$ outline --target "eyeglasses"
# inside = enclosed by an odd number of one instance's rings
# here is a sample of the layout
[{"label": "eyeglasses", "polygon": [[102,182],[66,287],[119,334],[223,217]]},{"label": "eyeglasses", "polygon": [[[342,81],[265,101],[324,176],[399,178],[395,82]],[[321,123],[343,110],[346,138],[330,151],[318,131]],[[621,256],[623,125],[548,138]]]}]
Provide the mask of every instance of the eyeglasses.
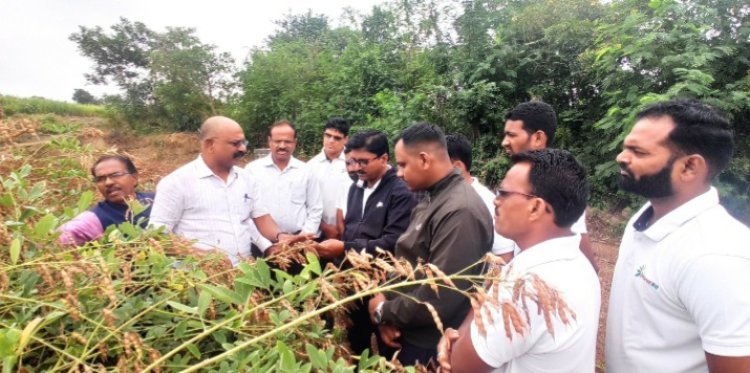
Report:
[{"label": "eyeglasses", "polygon": [[353,158],[346,161],[346,164],[350,166],[358,165],[360,167],[366,167],[369,163],[370,162],[375,160],[376,159],[380,158],[380,156],[376,156],[370,159],[355,159]]},{"label": "eyeglasses", "polygon": [[505,190],[505,189],[500,188],[495,190],[495,194],[496,198],[500,199],[504,199],[510,195],[515,194],[523,196],[530,198],[541,198],[541,197],[534,195],[521,192]]},{"label": "eyeglasses", "polygon": [[243,140],[227,141],[227,144],[231,145],[236,148],[239,148],[243,146],[247,147],[247,146],[249,143],[249,141],[245,139],[241,139]]},{"label": "eyeglasses", "polygon": [[114,180],[116,180],[125,176],[125,175],[129,175],[132,173],[124,172],[115,172],[107,175],[103,175],[95,176],[93,180],[96,184],[105,182],[108,178]]}]

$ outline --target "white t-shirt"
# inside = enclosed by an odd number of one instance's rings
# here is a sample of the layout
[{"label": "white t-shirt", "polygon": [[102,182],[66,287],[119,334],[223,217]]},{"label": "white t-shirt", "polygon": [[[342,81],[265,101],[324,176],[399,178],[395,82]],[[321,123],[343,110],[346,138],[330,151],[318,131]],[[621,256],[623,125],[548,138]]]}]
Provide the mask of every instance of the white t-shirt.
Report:
[{"label": "white t-shirt", "polygon": [[516,246],[515,242],[502,236],[496,232],[494,227],[495,217],[495,204],[494,206],[495,194],[483,185],[473,176],[471,185],[479,195],[487,206],[493,219],[493,231],[494,235],[492,249],[492,253],[496,255],[506,254],[514,251]]},{"label": "white t-shirt", "polygon": [[292,157],[284,170],[280,170],[273,162],[271,154],[250,163],[245,168],[255,180],[260,190],[260,195],[274,220],[282,231],[290,233],[318,233],[323,209],[320,193],[320,187],[318,179],[312,176],[310,169],[304,162]]},{"label": "white t-shirt", "polygon": [[320,190],[322,201],[323,210],[322,215],[322,222],[329,224],[336,224],[336,214],[338,203],[342,193],[346,193],[352,181],[349,177],[346,169],[345,156],[342,150],[339,157],[331,160],[327,158],[324,151],[322,151],[307,162],[313,174],[320,181]]},{"label": "white t-shirt", "polygon": [[195,241],[194,247],[206,250],[218,248],[225,252],[234,264],[240,259],[251,256],[251,242],[259,246],[262,251],[272,244],[260,235],[252,219],[268,214],[266,207],[261,201],[256,183],[244,170],[234,167],[226,182],[212,173],[200,155],[197,159],[179,168],[162,179],[158,185],[149,223],[154,226],[159,227],[163,226],[168,231]]},{"label": "white t-shirt", "polygon": [[721,356],[750,356],[750,236],[750,230],[730,216],[720,204],[717,190],[712,187],[709,191],[685,203],[658,220],[649,227],[644,227],[653,211],[649,202],[629,221],[623,237],[613,277],[607,322],[606,355],[607,371],[614,373],[647,372],[708,372],[704,351]]},{"label": "white t-shirt", "polygon": [[[572,236],[553,239],[540,243],[521,252],[501,272],[511,281],[532,273],[537,274],[549,286],[556,289],[575,315],[566,326],[553,312],[554,337],[548,332],[543,314],[539,314],[535,301],[527,299],[530,320],[528,329],[524,335],[514,334],[512,339],[507,338],[503,322],[503,313],[487,302],[481,312],[492,312],[492,324],[485,316],[486,336],[481,335],[475,322],[471,322],[471,337],[473,346],[479,357],[498,372],[512,373],[531,372],[593,372],[595,366],[596,346],[600,306],[600,288],[597,274],[579,248],[580,236]],[[500,291],[500,298],[508,300],[512,299],[512,288],[505,286]],[[494,294],[492,287],[487,294]]]},{"label": "white t-shirt", "polygon": [[364,184],[363,180],[358,180],[354,182],[349,179],[350,181],[349,185],[343,193],[341,194],[337,204],[337,209],[341,210],[344,217],[346,216],[348,200],[348,194],[351,187],[358,187],[362,188]]}]

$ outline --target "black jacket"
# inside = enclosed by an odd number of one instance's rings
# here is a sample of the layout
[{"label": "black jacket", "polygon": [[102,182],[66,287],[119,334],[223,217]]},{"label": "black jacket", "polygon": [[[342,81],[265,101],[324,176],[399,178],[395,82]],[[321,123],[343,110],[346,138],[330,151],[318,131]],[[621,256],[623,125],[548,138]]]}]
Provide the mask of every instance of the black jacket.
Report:
[{"label": "black jacket", "polygon": [[360,251],[364,249],[374,255],[376,247],[393,252],[398,239],[408,226],[411,212],[417,203],[416,197],[408,188],[403,180],[397,177],[395,169],[389,169],[385,174],[377,187],[368,199],[362,215],[362,205],[364,189],[354,184],[350,187],[347,200],[347,211],[344,222],[345,223],[343,238],[346,250],[353,249]]}]

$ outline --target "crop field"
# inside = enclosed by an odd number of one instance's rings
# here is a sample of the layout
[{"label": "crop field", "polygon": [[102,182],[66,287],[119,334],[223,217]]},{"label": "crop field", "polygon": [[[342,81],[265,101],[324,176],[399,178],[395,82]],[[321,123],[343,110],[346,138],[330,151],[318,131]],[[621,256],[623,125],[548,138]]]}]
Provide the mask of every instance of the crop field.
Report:
[{"label": "crop field", "polygon": [[[388,265],[385,261],[352,254],[347,258],[354,267],[346,270],[322,265],[303,243],[289,248],[283,257],[244,263],[234,269],[223,266],[217,258],[188,256],[185,241],[127,223],[109,231],[99,241],[76,249],[57,246],[55,228],[88,207],[98,198],[88,170],[97,156],[114,151],[130,154],[138,168],[142,190],[153,190],[160,179],[179,166],[193,159],[199,152],[197,135],[185,133],[138,135],[109,128],[106,121],[89,118],[35,116],[30,119],[39,124],[39,134],[0,148],[0,246],[0,360],[7,371],[191,371],[195,370],[234,371],[373,371],[422,370],[426,367],[404,367],[376,356],[353,357],[346,348],[344,326],[347,321],[345,304],[354,299],[388,289],[398,291],[399,284],[385,279],[395,273],[435,287],[451,287],[450,281],[431,269]],[[616,256],[616,240],[607,236],[619,219],[594,212],[589,214],[589,226],[599,258],[605,316],[609,285]],[[291,275],[282,270],[291,260],[306,264],[299,274]],[[600,348],[598,367],[603,367]],[[599,347],[604,337],[600,329]]]}]

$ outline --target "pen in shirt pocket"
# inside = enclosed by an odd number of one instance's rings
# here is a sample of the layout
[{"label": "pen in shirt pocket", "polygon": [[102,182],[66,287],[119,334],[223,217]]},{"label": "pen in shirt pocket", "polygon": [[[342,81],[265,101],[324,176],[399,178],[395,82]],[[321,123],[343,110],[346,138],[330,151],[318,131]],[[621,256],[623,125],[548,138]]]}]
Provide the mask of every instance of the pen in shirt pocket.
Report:
[{"label": "pen in shirt pocket", "polygon": [[246,203],[250,198],[247,193],[245,193],[243,198]]}]

